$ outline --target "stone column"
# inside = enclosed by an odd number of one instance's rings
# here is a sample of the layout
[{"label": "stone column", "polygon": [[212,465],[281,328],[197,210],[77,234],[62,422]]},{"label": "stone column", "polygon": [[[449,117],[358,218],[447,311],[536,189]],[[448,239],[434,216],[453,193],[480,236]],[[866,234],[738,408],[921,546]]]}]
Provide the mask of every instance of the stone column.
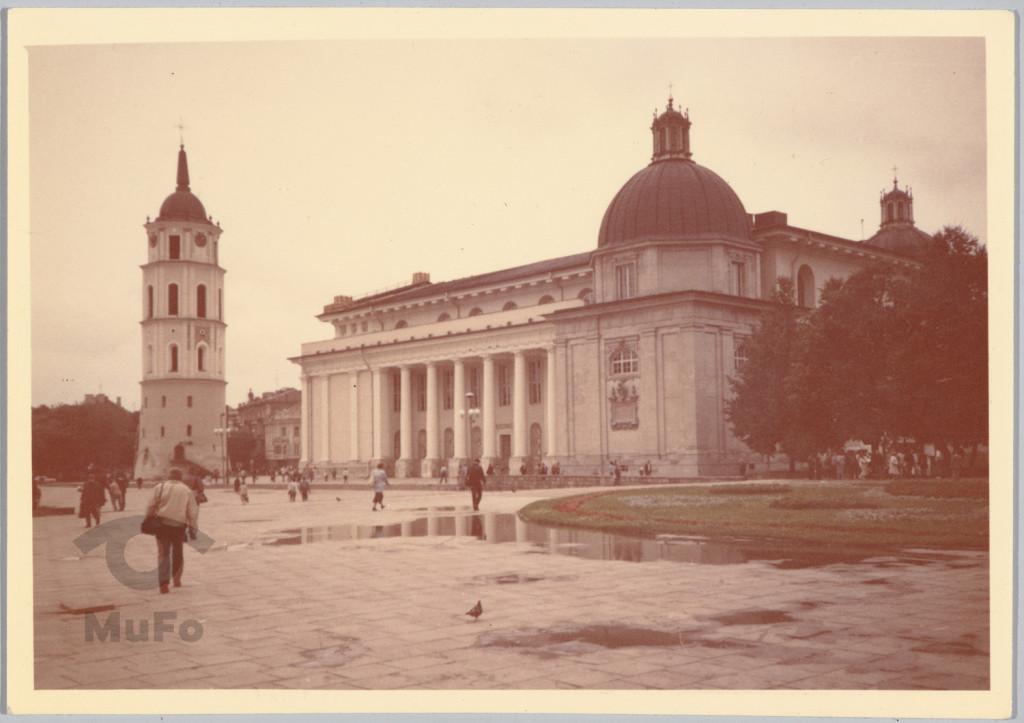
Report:
[{"label": "stone column", "polygon": [[466,402],[465,395],[465,365],[463,359],[455,359],[453,363],[453,417],[454,455],[455,459],[452,463],[456,469],[449,469],[449,475],[453,478],[457,475],[457,468],[468,455],[467,444],[467,421],[465,417]]},{"label": "stone column", "polygon": [[483,370],[481,411],[482,421],[482,446],[481,464],[485,468],[496,461],[496,381],[494,356],[488,354],[483,356]]},{"label": "stone column", "polygon": [[421,461],[421,477],[435,477],[440,471],[439,453],[438,405],[438,371],[436,362],[427,362],[426,370],[426,458]]},{"label": "stone column", "polygon": [[546,445],[545,458],[552,459],[558,456],[556,428],[557,422],[557,415],[555,387],[555,377],[556,373],[555,360],[555,349],[553,346],[546,349],[546,378],[542,389],[546,413],[545,420],[545,429]]},{"label": "stone column", "polygon": [[359,445],[359,406],[358,371],[353,371],[348,374],[349,387],[349,460],[353,462],[359,459],[360,454]]},{"label": "stone column", "polygon": [[[309,464],[312,458],[312,449],[311,445],[312,435],[312,419],[310,411],[310,403],[312,391],[311,376],[303,374],[301,378],[301,423],[300,432],[301,456],[299,464],[303,469]],[[223,425],[227,426],[226,417]]]},{"label": "stone column", "polygon": [[373,457],[372,461],[373,465],[384,460],[384,438],[386,427],[383,421],[384,413],[384,391],[383,386],[384,376],[381,368],[372,368],[372,402],[373,412],[372,425]]},{"label": "stone column", "polygon": [[323,376],[315,380],[317,389],[315,395],[315,412],[317,419],[317,427],[320,432],[316,439],[316,446],[314,458],[317,466],[330,461],[330,411],[329,398],[330,376]]},{"label": "stone column", "polygon": [[403,365],[400,369],[400,457],[396,466],[396,475],[400,477],[409,477],[418,475],[419,469],[413,454],[412,414],[411,379],[411,366]]},{"label": "stone column", "polygon": [[528,446],[529,442],[526,415],[527,397],[526,362],[523,350],[516,350],[513,356],[514,361],[513,376],[513,435],[512,439],[513,445],[510,466],[512,470],[517,470],[529,456]]}]

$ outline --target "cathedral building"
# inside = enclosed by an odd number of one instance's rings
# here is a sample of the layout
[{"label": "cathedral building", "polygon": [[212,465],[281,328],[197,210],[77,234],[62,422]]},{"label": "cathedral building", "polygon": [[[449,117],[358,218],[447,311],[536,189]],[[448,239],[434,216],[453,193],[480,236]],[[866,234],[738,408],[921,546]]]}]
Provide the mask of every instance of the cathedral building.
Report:
[{"label": "cathedral building", "polygon": [[911,268],[924,234],[913,226],[912,196],[896,187],[882,198],[882,229],[865,243],[791,226],[784,212],[749,214],[727,181],[692,159],[689,112],[680,112],[670,98],[665,111],[653,119],[651,163],[630,178],[608,204],[594,250],[450,281],[431,282],[428,273],[418,273],[403,287],[358,298],[337,295],[317,317],[334,328],[331,339],[304,343],[294,362],[302,367],[302,465],[366,470],[380,462],[398,476],[436,476],[441,463],[453,468],[468,458],[479,457],[483,465],[514,470],[558,463],[564,474],[605,474],[609,460],[636,467],[650,461],[656,475],[672,477],[735,475],[742,463],[758,459],[731,433],[725,414],[730,378],[745,361],[744,346],[780,277],[793,278],[801,307],[815,307],[822,283],[880,261]]},{"label": "cathedral building", "polygon": [[183,145],[178,154],[176,190],[163,201],[156,220],[146,220],[148,259],[141,267],[143,274],[141,315],[142,355],[141,408],[134,475],[145,479],[162,478],[172,465],[199,474],[221,470],[224,457],[223,436],[226,388],[224,365],[226,323],[223,314],[224,269],[218,265],[218,248],[221,229],[207,214],[202,202],[190,190],[187,157]]}]

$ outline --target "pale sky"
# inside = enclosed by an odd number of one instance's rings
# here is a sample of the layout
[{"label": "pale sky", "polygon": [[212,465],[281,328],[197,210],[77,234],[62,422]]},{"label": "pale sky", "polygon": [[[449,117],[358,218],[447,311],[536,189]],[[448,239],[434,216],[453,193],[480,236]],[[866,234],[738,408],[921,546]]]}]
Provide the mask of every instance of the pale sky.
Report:
[{"label": "pale sky", "polygon": [[338,294],[358,295],[407,282],[419,270],[440,281],[594,249],[603,213],[620,186],[650,162],[652,111],[663,110],[671,87],[677,106],[690,109],[692,158],[730,182],[749,212],[785,211],[791,224],[855,240],[870,237],[879,227],[879,191],[892,187],[893,169],[914,194],[917,226],[928,233],[958,223],[987,243],[985,41],[977,38],[676,38],[657,39],[441,39],[101,44],[36,47],[29,49],[29,122],[32,404],[77,403],[88,393],[102,392],[137,410],[141,375],[141,269],[146,257],[145,221],[173,190],[181,121],[193,190],[222,229],[220,264],[226,269],[225,294],[227,402],[298,383],[298,366],[288,361],[305,342],[331,338],[332,328],[314,318]]}]

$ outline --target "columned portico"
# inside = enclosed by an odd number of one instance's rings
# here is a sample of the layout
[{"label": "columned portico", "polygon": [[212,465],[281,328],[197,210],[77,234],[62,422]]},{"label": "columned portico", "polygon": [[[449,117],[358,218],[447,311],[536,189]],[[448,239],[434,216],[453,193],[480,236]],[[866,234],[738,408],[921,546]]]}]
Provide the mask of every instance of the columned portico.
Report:
[{"label": "columned portico", "polygon": [[371,465],[384,460],[384,445],[385,427],[383,418],[384,402],[384,393],[382,387],[383,374],[381,368],[372,368],[372,414],[373,434],[373,457]]},{"label": "columned portico", "polygon": [[349,427],[349,461],[357,461],[359,457],[359,397],[358,372],[349,372],[349,418],[350,422]]},{"label": "columned portico", "polygon": [[546,349],[546,376],[544,394],[544,399],[546,411],[545,420],[546,444],[545,457],[549,459],[556,458],[559,454],[556,432],[557,414],[555,388],[556,367],[555,358],[555,350],[553,346]]}]

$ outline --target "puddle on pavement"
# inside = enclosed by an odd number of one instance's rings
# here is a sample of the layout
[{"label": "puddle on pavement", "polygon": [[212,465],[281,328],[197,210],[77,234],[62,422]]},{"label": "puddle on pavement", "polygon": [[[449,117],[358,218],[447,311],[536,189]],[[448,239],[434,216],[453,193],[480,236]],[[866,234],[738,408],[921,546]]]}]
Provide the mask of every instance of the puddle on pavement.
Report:
[{"label": "puddle on pavement", "polygon": [[345,638],[341,643],[320,648],[300,652],[307,660],[295,664],[295,667],[335,667],[342,666],[365,653],[366,649],[353,638]]},{"label": "puddle on pavement", "polygon": [[787,622],[795,622],[794,618],[787,612],[779,610],[750,610],[746,611],[740,611],[724,615],[705,618],[725,626],[742,625],[760,625]]},{"label": "puddle on pavement", "polygon": [[648,562],[661,560],[706,565],[742,564],[753,561],[765,561],[780,569],[797,569],[841,563],[858,563],[869,559],[881,568],[910,564],[926,564],[932,560],[897,557],[887,557],[847,551],[823,551],[742,539],[716,540],[696,536],[662,535],[649,540],[588,530],[548,527],[529,523],[510,513],[473,512],[467,507],[418,508],[428,514],[410,521],[378,525],[350,524],[286,529],[269,538],[257,541],[256,545],[287,546],[332,541],[345,541],[403,537],[473,537],[489,544],[515,543],[529,546],[534,554],[557,554],[593,559]]},{"label": "puddle on pavement", "polygon": [[483,635],[476,645],[484,647],[525,648],[541,648],[574,644],[581,644],[613,649],[628,647],[659,647],[676,646],[681,644],[681,634],[677,632],[670,632],[627,626],[594,625],[578,628],[546,631],[532,630],[510,635]]}]

